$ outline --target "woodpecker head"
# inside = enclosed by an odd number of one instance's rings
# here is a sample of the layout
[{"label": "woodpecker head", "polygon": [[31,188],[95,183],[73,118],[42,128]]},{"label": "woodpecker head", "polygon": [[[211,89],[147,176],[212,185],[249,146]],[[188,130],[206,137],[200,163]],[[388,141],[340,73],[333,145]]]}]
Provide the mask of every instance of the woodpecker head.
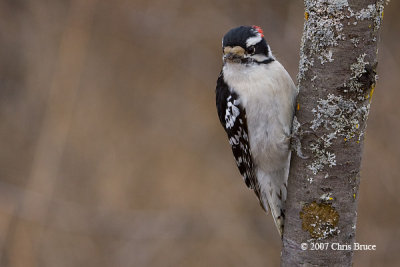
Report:
[{"label": "woodpecker head", "polygon": [[241,27],[234,28],[227,32],[223,38],[222,42],[223,54],[223,58],[224,64],[228,63],[245,64],[245,65],[262,64],[268,63],[274,60],[274,58],[267,43],[264,38],[263,32],[261,28],[257,26],[239,26]]}]

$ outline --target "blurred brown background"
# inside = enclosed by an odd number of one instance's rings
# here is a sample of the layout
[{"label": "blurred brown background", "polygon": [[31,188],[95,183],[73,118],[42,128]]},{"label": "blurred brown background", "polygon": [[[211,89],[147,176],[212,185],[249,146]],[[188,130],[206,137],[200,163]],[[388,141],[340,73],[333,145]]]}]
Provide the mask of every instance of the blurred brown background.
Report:
[{"label": "blurred brown background", "polygon": [[[225,135],[217,119],[214,98],[215,82],[221,67],[221,38],[228,29],[242,24],[262,26],[273,51],[295,79],[297,73],[299,44],[303,26],[303,1],[185,1],[181,0],[161,1],[105,1],[97,0],[49,1],[0,0],[0,7],[0,244],[0,266],[278,266],[280,253],[280,240],[271,218],[263,213],[253,193],[246,188],[237,170]],[[357,239],[360,243],[377,245],[377,252],[356,252],[355,266],[400,266],[400,212],[399,207],[400,112],[398,107],[400,76],[400,33],[399,1],[393,1],[386,9],[380,46],[379,83],[375,94],[368,124],[363,165],[357,229]]]}]

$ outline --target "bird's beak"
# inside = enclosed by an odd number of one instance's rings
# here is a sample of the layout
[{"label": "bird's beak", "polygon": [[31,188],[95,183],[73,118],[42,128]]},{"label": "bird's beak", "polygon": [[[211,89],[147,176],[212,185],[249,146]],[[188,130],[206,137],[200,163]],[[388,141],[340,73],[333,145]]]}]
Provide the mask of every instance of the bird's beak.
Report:
[{"label": "bird's beak", "polygon": [[224,54],[223,58],[224,62],[229,62],[240,63],[244,56],[245,52],[245,51],[242,47],[238,46],[232,47],[228,46],[224,48]]},{"label": "bird's beak", "polygon": [[240,59],[241,57],[240,55],[233,53],[228,53],[224,55],[224,60],[228,60],[232,61],[236,59]]}]

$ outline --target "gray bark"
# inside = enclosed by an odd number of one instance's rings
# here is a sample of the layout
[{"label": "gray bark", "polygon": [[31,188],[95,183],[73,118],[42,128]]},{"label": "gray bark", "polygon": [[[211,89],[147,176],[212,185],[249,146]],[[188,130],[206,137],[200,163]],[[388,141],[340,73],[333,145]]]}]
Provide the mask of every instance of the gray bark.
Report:
[{"label": "gray bark", "polygon": [[[296,152],[292,153],[286,208],[286,213],[281,262],[282,266],[316,265],[333,266],[351,266],[354,247],[356,226],[358,191],[360,179],[360,168],[367,118],[376,81],[377,47],[383,14],[384,1],[368,0],[305,0],[305,22],[301,48],[298,81],[300,91],[293,129],[292,147]],[[334,250],[339,248],[337,244],[344,245],[343,250]]]}]

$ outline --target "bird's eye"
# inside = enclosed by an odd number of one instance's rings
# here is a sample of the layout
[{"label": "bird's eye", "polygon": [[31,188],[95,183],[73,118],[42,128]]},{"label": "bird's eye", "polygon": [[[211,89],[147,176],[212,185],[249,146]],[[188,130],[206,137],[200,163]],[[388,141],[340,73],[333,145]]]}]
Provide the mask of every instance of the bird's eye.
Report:
[{"label": "bird's eye", "polygon": [[254,46],[250,46],[249,48],[248,46],[248,50],[249,54],[254,55],[255,53],[255,47]]}]

